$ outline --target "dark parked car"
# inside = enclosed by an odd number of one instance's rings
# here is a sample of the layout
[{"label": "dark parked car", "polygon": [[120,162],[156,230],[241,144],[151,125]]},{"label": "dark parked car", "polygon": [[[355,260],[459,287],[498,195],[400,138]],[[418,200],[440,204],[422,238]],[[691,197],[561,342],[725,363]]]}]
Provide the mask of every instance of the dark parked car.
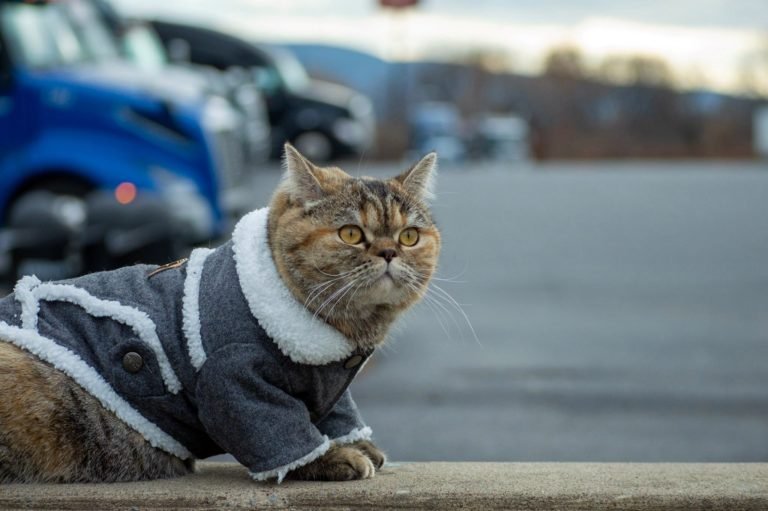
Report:
[{"label": "dark parked car", "polygon": [[272,132],[272,156],[279,157],[283,142],[290,141],[303,153],[312,159],[321,161],[361,153],[368,148],[373,138],[374,125],[373,108],[368,98],[345,87],[309,78],[300,62],[288,51],[277,47],[253,43],[215,30],[164,21],[152,21],[153,26],[173,57],[223,70],[242,68],[254,74],[266,98]]}]

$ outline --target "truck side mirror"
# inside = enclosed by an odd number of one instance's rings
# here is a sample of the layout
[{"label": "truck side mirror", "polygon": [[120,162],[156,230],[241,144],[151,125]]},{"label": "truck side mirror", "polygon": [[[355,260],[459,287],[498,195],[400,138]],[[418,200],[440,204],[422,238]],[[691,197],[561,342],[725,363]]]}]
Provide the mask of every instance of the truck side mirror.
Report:
[{"label": "truck side mirror", "polygon": [[11,66],[9,60],[2,42],[0,40],[0,93],[8,91],[11,87],[12,83],[12,79]]},{"label": "truck side mirror", "polygon": [[187,64],[191,62],[191,48],[189,43],[183,39],[176,38],[169,41],[167,49],[169,58],[172,62],[176,63]]}]

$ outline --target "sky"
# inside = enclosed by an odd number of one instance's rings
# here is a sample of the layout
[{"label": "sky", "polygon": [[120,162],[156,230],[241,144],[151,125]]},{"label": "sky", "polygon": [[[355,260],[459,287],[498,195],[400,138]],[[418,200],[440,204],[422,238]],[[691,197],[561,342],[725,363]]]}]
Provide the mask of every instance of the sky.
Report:
[{"label": "sky", "polygon": [[587,63],[596,67],[605,56],[628,53],[661,56],[669,63],[683,87],[706,86],[725,91],[741,92],[745,70],[750,68],[754,82],[768,95],[768,0],[549,0],[423,0],[419,7],[399,16],[382,10],[374,0],[166,0],[115,0],[124,14],[190,21],[236,33],[252,39],[271,42],[325,43],[349,47],[394,60],[433,59],[446,60],[479,49],[508,54],[507,64],[511,70],[526,73],[538,73],[545,55],[553,46],[574,45],[582,49]]}]

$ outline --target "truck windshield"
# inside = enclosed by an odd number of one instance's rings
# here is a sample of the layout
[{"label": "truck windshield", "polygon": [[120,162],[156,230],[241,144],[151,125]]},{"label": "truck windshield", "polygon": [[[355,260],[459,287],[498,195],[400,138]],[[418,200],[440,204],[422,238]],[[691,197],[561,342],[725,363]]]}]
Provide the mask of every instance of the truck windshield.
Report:
[{"label": "truck windshield", "polygon": [[156,71],[165,68],[168,63],[162,42],[155,32],[148,26],[141,24],[135,24],[125,31],[122,38],[123,50],[126,56],[133,62],[141,68],[150,71]]},{"label": "truck windshield", "polygon": [[7,40],[13,60],[27,67],[47,67],[68,64],[85,60],[87,56],[75,32],[61,9],[52,5],[37,5],[17,3],[0,4],[0,27]]},{"label": "truck windshield", "polygon": [[50,4],[0,3],[0,30],[6,37],[13,60],[21,65],[32,68],[52,67],[107,58],[117,54],[107,34],[102,31],[100,25],[85,22],[87,17],[80,2],[70,1]]},{"label": "truck windshield", "polygon": [[91,3],[79,0],[58,1],[64,9],[70,22],[89,60],[101,61],[108,60],[114,60],[119,58],[119,50],[101,16]]}]

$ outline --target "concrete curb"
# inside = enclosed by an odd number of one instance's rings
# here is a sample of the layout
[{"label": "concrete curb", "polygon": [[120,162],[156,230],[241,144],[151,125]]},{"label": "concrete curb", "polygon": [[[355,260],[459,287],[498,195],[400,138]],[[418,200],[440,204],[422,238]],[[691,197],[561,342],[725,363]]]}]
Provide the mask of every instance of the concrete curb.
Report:
[{"label": "concrete curb", "polygon": [[73,510],[230,510],[275,509],[279,510],[418,509],[444,510],[457,509],[567,510],[606,509],[649,510],[692,510],[713,509],[768,510],[768,464],[627,464],[605,463],[406,463],[389,465],[372,480],[341,483],[286,482],[280,485],[252,482],[243,467],[235,464],[202,462],[193,476],[163,481],[92,485],[0,485],[0,509]]}]

